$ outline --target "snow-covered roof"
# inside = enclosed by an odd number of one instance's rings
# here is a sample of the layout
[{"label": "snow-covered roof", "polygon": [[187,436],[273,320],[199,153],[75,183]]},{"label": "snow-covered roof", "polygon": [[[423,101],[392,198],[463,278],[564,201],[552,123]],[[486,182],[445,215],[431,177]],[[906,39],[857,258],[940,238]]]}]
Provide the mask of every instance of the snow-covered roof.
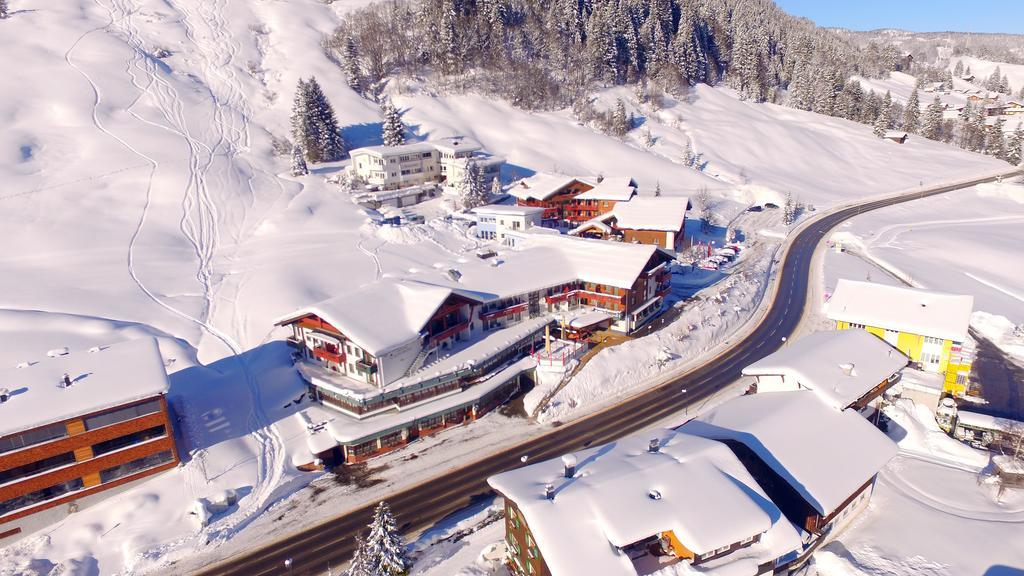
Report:
[{"label": "snow-covered roof", "polygon": [[884,135],[885,138],[890,139],[902,139],[908,137],[908,133],[901,131],[887,131]]},{"label": "snow-covered roof", "polygon": [[374,356],[385,353],[417,337],[427,322],[452,292],[448,288],[411,281],[385,279],[365,285],[348,293],[304,307],[277,320],[275,324],[286,324],[308,315],[315,315],[337,328],[347,337]]},{"label": "snow-covered roof", "polygon": [[744,368],[741,373],[748,376],[781,375],[798,383],[800,387],[812,390],[834,408],[843,409],[854,403],[886,379],[906,366],[908,358],[881,339],[863,330],[851,329],[847,330],[815,332]]},{"label": "snow-covered roof", "polygon": [[382,156],[397,156],[407,154],[431,152],[435,151],[435,145],[431,142],[415,142],[394,146],[386,146],[382,145],[363,147],[354,149],[350,152],[350,156],[355,156],[361,154],[374,154]]},{"label": "snow-covered roof", "polygon": [[1009,430],[1015,427],[1024,425],[1024,423],[1005,418],[1002,418],[963,409],[957,411],[958,425],[962,425],[989,430]]},{"label": "snow-covered roof", "polygon": [[526,200],[532,199],[537,200],[546,200],[570,185],[580,180],[576,178],[563,175],[544,173],[539,173],[514,183],[508,193],[519,199]]},{"label": "snow-covered roof", "polygon": [[648,261],[659,251],[654,245],[614,243],[598,240],[559,236],[540,235],[530,239],[534,246],[555,248],[568,259],[577,279],[584,281],[630,289],[642,272]]},{"label": "snow-covered roof", "polygon": [[477,151],[482,149],[481,144],[474,139],[460,136],[441,138],[429,141],[435,149],[444,152],[453,152]]},{"label": "snow-covered roof", "polygon": [[578,235],[583,232],[590,229],[595,229],[599,230],[603,233],[608,234],[612,232],[612,227],[605,222],[605,220],[610,220],[613,213],[609,213],[600,217],[589,220],[570,230],[567,234],[574,236]]},{"label": "snow-covered roof", "polygon": [[714,439],[738,441],[754,452],[768,466],[783,478],[812,506],[823,516],[830,514],[878,472],[897,452],[897,445],[854,410],[836,411],[811,390],[760,393],[734,398],[681,427],[682,431]]},{"label": "snow-covered roof", "polygon": [[593,310],[575,315],[568,320],[568,324],[570,327],[579,329],[588,327],[601,322],[611,319],[611,315],[605,312],[597,310]]},{"label": "snow-covered roof", "polygon": [[474,214],[527,216],[541,213],[545,210],[541,207],[537,207],[510,205],[492,204],[471,209]]},{"label": "snow-covered roof", "polygon": [[603,178],[600,182],[591,183],[594,187],[578,195],[575,199],[587,200],[629,201],[636,193],[636,182],[630,177],[624,177],[615,176]]},{"label": "snow-covered roof", "polygon": [[973,295],[956,295],[917,289],[840,279],[827,307],[828,319],[848,322],[961,342],[967,338],[970,317],[973,307]]},{"label": "snow-covered roof", "polygon": [[[575,453],[576,469],[572,478],[565,478],[563,459],[549,460],[492,476],[487,481],[493,488],[516,503],[532,533],[553,576],[581,575],[635,576],[636,572],[629,558],[619,548],[671,530],[683,545],[695,553],[705,553],[768,531],[777,523],[788,527],[795,547],[800,544],[795,532],[736,457],[724,444],[668,429],[658,429],[629,436],[610,444]],[[544,494],[547,483],[554,486],[554,497],[548,500]],[[649,441],[658,438],[658,452],[649,452]]]},{"label": "snow-covered roof", "polygon": [[[0,372],[0,388],[7,388],[10,394],[8,401],[0,404],[0,436],[6,435],[145,399],[167,393],[168,381],[163,362],[156,341],[151,338],[144,338],[38,359],[26,359],[23,367],[11,367]],[[64,373],[68,375],[73,384],[68,387],[62,387]]]},{"label": "snow-covered roof", "polygon": [[616,227],[623,229],[668,231],[677,232],[682,229],[689,204],[687,197],[637,197],[630,201],[617,204],[612,212],[616,220]]}]

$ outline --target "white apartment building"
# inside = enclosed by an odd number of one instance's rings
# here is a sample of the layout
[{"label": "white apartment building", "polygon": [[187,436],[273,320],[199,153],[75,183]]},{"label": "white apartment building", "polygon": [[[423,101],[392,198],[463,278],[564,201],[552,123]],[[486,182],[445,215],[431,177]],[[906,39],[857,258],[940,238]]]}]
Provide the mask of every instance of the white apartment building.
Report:
[{"label": "white apartment building", "polygon": [[529,228],[541,226],[544,209],[540,207],[535,207],[511,205],[487,205],[473,209],[472,212],[477,216],[476,237],[483,240],[496,240],[506,245],[514,247],[522,236],[515,234]]},{"label": "white apartment building", "polygon": [[477,162],[487,181],[499,176],[501,167],[504,163],[504,158],[490,155],[482,151],[481,145],[472,139],[461,137],[452,137],[391,147],[385,146],[374,146],[354,149],[350,153],[354,173],[367,184],[369,191],[390,191],[432,184],[441,184],[448,188],[454,188],[462,179],[467,161],[471,158]]}]

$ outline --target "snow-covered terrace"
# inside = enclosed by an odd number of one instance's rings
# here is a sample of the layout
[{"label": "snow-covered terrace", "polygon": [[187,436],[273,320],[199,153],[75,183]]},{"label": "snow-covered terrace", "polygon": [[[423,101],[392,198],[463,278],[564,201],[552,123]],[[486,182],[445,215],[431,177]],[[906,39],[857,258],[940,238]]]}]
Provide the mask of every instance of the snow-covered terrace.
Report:
[{"label": "snow-covered terrace", "polygon": [[744,368],[741,373],[748,376],[782,376],[790,386],[811,389],[832,407],[842,410],[857,401],[907,365],[908,358],[881,339],[861,329],[815,332]]},{"label": "snow-covered terrace", "polygon": [[918,289],[840,279],[827,305],[827,315],[829,319],[895,330],[915,334],[941,338],[959,342],[966,340],[973,306],[973,295],[957,295]]},{"label": "snow-covered terrace", "polygon": [[[54,357],[28,359],[17,367],[12,367],[0,372],[0,388],[8,389],[10,396],[6,402],[0,403],[0,436],[6,435],[164,394],[168,391],[168,381],[163,361],[156,341],[151,338],[143,338],[69,353],[65,350],[53,351]],[[65,387],[63,380],[65,373],[73,383]]]},{"label": "snow-covered terrace", "polygon": [[783,478],[811,505],[823,516],[831,514],[868,481],[897,453],[897,445],[854,410],[837,411],[810,390],[786,392],[771,392],[742,396],[729,401],[681,427],[682,431],[718,440],[735,440],[745,445],[776,473]]},{"label": "snow-covered terrace", "polygon": [[[576,575],[636,576],[637,572],[631,560],[620,548],[670,530],[692,552],[704,554],[761,534],[760,551],[768,553],[761,561],[772,560],[800,547],[800,537],[731,451],[722,443],[668,429],[659,429],[631,435],[616,442],[577,453],[575,472],[567,479],[563,461],[556,458],[490,477],[487,482],[502,495],[514,501],[523,515],[552,574],[559,576]],[[553,485],[553,498],[546,498],[545,485]],[[650,451],[650,441],[658,439],[658,451]]]}]

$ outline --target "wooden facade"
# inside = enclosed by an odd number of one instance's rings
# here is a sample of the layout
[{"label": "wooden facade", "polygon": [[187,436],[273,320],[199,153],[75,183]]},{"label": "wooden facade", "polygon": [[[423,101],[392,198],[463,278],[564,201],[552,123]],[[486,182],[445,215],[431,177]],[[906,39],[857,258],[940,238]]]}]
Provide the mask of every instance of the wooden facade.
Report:
[{"label": "wooden facade", "polygon": [[[166,400],[162,394],[154,397],[79,416],[75,418],[45,426],[64,425],[65,435],[54,439],[0,454],[0,475],[9,476],[0,488],[0,532],[12,531],[5,524],[44,510],[80,499],[176,466],[179,460]],[[140,406],[153,406],[153,401],[159,404],[155,411],[101,426],[87,427],[86,422],[92,418],[121,413]],[[50,497],[32,496],[59,486],[71,488]],[[25,506],[17,506],[18,499],[25,499]],[[39,427],[19,434],[43,428]]]},{"label": "wooden facade", "polygon": [[518,198],[517,205],[521,206],[540,207],[544,208],[542,219],[546,225],[560,224],[569,220],[569,215],[576,211],[572,208],[576,196],[594,187],[578,180],[574,180],[543,200],[533,198],[527,199]]}]

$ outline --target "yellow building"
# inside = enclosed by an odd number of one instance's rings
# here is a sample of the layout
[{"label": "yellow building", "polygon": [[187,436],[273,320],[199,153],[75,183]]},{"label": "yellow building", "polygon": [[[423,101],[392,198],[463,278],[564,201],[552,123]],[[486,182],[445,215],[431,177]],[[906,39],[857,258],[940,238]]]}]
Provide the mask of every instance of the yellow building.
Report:
[{"label": "yellow building", "polygon": [[944,391],[959,397],[966,392],[974,353],[973,345],[968,337],[969,320],[973,307],[973,297],[841,279],[829,301],[827,317],[836,322],[836,329],[861,328],[886,341],[906,355],[923,370],[944,375]]}]

